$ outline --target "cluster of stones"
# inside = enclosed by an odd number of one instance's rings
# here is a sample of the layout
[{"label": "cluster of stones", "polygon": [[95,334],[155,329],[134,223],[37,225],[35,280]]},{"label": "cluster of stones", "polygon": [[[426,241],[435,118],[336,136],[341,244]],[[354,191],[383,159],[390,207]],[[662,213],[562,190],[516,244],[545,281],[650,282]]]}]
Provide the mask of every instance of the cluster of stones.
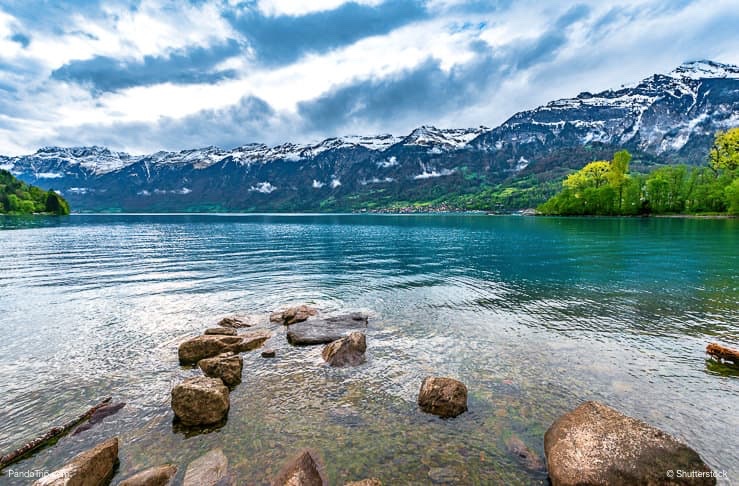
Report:
[{"label": "cluster of stones", "polygon": [[361,313],[353,313],[339,316],[323,318],[317,318],[318,311],[312,307],[301,305],[270,314],[270,321],[283,324],[287,327],[286,339],[291,345],[298,346],[325,345],[322,351],[322,357],[327,364],[333,367],[356,366],[365,362],[366,342],[366,335],[362,331],[367,327],[368,316]]},{"label": "cluster of stones", "polygon": [[241,378],[243,367],[243,359],[238,353],[250,351],[262,346],[265,341],[271,337],[271,333],[264,331],[254,331],[238,335],[236,328],[250,326],[250,324],[237,318],[231,317],[221,320],[218,327],[206,329],[203,335],[186,341],[179,345],[178,353],[180,364],[185,365],[197,364],[204,376],[188,378],[174,387],[171,392],[171,404],[176,417],[184,426],[205,426],[219,423],[226,419],[230,406],[229,395],[230,389],[241,383]]},{"label": "cluster of stones", "polygon": [[[656,485],[689,484],[711,485],[716,483],[716,476],[695,451],[668,434],[640,420],[625,415],[601,403],[589,401],[556,420],[544,435],[545,464],[534,451],[515,435],[506,439],[506,446],[528,470],[547,470],[552,486],[649,484]],[[248,322],[235,318],[225,318],[217,328],[206,329],[205,334],[180,344],[179,359],[182,364],[197,364],[205,376],[187,379],[172,389],[172,404],[175,414],[184,425],[198,426],[218,423],[226,418],[229,408],[229,388],[240,383],[244,360],[237,354],[260,347],[272,335],[264,330],[237,335],[236,328],[249,326]],[[359,313],[319,319],[317,309],[302,305],[271,314],[270,321],[284,324],[288,329],[286,336],[289,343],[296,346],[323,345],[322,358],[332,367],[355,366],[364,362],[367,346],[365,334],[359,330],[367,327],[367,316]],[[33,484],[39,485],[103,484],[111,478],[117,463],[118,439],[113,438],[79,455],[61,469]],[[464,383],[452,378],[428,376],[422,381],[417,399],[421,411],[446,419],[454,418],[468,410],[467,389]],[[303,450],[285,465],[271,484],[279,486],[321,486],[328,485],[320,456],[312,450]],[[222,450],[214,449],[189,464],[182,485],[191,486],[232,485],[236,481],[228,470],[228,461]],[[144,470],[118,484],[126,486],[163,486],[171,483],[177,471],[176,466],[168,464]],[[381,486],[381,481],[373,478],[348,483],[344,486]],[[693,471],[689,479],[670,477],[669,471]],[[275,350],[264,350],[263,357],[275,357]],[[70,478],[84,478],[84,482],[69,481]]]},{"label": "cluster of stones", "polygon": [[[119,438],[113,437],[77,455],[61,468],[35,482],[34,486],[102,485],[110,483],[118,464]],[[228,459],[221,448],[216,448],[189,463],[181,480],[176,483],[185,486],[233,486],[237,484],[235,476],[230,472]],[[311,450],[303,450],[288,462],[270,484],[277,486],[324,486],[328,485],[325,473],[325,467],[317,454]],[[167,486],[174,483],[178,469],[176,465],[166,464],[140,471],[118,483],[118,486]],[[372,478],[348,483],[344,486],[383,486],[380,480]]]}]

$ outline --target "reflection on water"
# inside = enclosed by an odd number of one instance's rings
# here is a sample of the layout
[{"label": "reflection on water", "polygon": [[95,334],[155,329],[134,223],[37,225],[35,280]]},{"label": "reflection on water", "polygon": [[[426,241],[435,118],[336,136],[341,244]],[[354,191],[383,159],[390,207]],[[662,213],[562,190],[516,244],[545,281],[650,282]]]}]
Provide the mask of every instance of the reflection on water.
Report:
[{"label": "reflection on water", "polygon": [[[452,477],[464,484],[496,483],[525,484],[545,481],[545,473],[526,471],[504,445],[514,435],[543,457],[543,433],[557,416],[587,399],[598,399],[669,431],[696,448],[712,467],[739,477],[739,438],[728,431],[739,430],[737,378],[706,364],[703,349],[709,340],[739,345],[739,220],[611,219],[570,219],[472,216],[115,216],[81,215],[67,218],[1,219],[0,246],[0,311],[4,351],[0,356],[0,450],[7,451],[85,409],[104,395],[129,404],[118,415],[19,464],[18,469],[55,468],[74,454],[114,433],[122,438],[120,478],[146,466],[169,462],[183,465],[215,445],[222,446],[238,476],[260,484],[268,482],[288,456],[305,446],[321,452],[332,484],[372,476],[394,483],[421,483]],[[291,348],[278,325],[268,345],[278,350],[278,357],[267,361],[255,353],[245,354],[243,383],[231,393],[232,406],[227,424],[213,433],[189,436],[173,429],[168,393],[173,383],[198,372],[177,366],[176,344],[231,312],[264,313],[285,304],[311,302],[326,311],[363,310],[371,313],[367,364],[354,369],[330,369],[321,365],[320,348]],[[423,376],[440,373],[460,378],[470,388],[470,411],[453,420],[440,420],[419,412],[414,401]]]}]

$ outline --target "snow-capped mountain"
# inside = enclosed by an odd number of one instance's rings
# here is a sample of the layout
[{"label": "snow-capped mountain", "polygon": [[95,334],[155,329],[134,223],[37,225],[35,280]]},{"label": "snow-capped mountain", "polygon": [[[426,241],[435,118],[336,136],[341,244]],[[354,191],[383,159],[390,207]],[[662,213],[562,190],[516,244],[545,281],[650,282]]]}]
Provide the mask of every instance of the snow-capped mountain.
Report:
[{"label": "snow-capped mountain", "polygon": [[739,125],[739,67],[707,61],[697,61],[684,64],[667,74],[656,74],[634,85],[594,94],[585,92],[574,98],[553,101],[544,106],[516,114],[499,127],[475,140],[473,144],[481,150],[499,150],[507,144],[582,145],[597,142],[626,147],[659,156],[664,155],[680,157],[689,162],[697,162],[696,158],[704,157],[707,142],[717,130]]},{"label": "snow-capped mountain", "polygon": [[315,210],[356,208],[365,202],[378,205],[400,200],[438,199],[446,194],[472,193],[483,187],[534,174],[541,178],[560,176],[569,168],[578,168],[595,158],[608,158],[614,150],[624,147],[634,152],[636,163],[682,163],[703,164],[715,131],[739,125],[739,67],[709,61],[687,62],[667,74],[655,74],[635,84],[598,93],[584,93],[516,114],[496,128],[441,129],[423,125],[402,138],[393,135],[337,137],[310,144],[286,143],[274,146],[252,143],[228,150],[215,147],[134,156],[100,147],[44,148],[29,156],[0,157],[0,167],[31,183],[61,191],[77,210],[115,209],[134,210]]},{"label": "snow-capped mountain", "polygon": [[53,179],[65,177],[78,170],[83,173],[91,175],[98,175],[118,169],[135,162],[136,158],[121,152],[113,152],[106,148],[97,146],[89,147],[71,147],[67,148],[53,147],[45,147],[38,150],[35,154],[18,157],[8,157],[0,156],[0,168],[18,173],[22,172],[27,176],[32,174],[39,179]]},{"label": "snow-capped mountain", "polygon": [[407,136],[402,139],[401,143],[408,146],[415,145],[429,148],[438,151],[447,151],[465,148],[469,142],[477,137],[481,134],[489,130],[487,127],[456,129],[441,129],[431,126],[424,125],[414,130]]}]

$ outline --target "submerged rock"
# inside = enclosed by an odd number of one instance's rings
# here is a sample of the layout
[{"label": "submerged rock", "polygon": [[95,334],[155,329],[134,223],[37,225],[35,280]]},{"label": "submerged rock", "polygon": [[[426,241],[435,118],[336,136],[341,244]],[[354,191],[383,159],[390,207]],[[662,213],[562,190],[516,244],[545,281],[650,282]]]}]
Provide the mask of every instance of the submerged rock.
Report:
[{"label": "submerged rock", "polygon": [[107,484],[113,476],[115,468],[118,462],[118,438],[114,437],[99,444],[94,447],[79,454],[61,468],[33,483],[34,486],[91,485]]},{"label": "submerged rock", "polygon": [[424,412],[430,413],[444,418],[455,417],[459,415],[467,410],[467,388],[462,382],[448,377],[426,377],[423,381],[421,385],[418,397],[418,404]]},{"label": "submerged rock", "polygon": [[309,317],[317,315],[318,311],[314,308],[306,305],[299,305],[301,306],[290,307],[282,311],[275,312],[270,315],[270,321],[275,322],[279,322],[285,325],[289,325],[307,320]]},{"label": "submerged rock", "polygon": [[545,469],[544,464],[539,455],[530,448],[516,435],[511,435],[505,442],[506,447],[509,452],[514,455],[517,460],[527,469],[534,471],[540,471]]},{"label": "submerged rock", "polygon": [[235,336],[237,333],[236,329],[227,327],[216,327],[214,328],[209,328],[204,331],[204,335],[222,335]]},{"label": "submerged rock", "polygon": [[446,485],[453,484],[459,484],[463,483],[461,473],[454,468],[450,467],[433,467],[429,469],[428,474],[429,479],[432,484],[442,484]]},{"label": "submerged rock", "polygon": [[309,450],[304,450],[286,464],[276,478],[272,483],[273,486],[325,486],[328,484],[323,471],[323,466],[315,453]]},{"label": "submerged rock", "polygon": [[215,378],[219,378],[228,386],[235,386],[241,382],[241,378],[243,366],[243,358],[231,352],[227,353],[223,353],[212,358],[206,358],[198,361],[198,366],[207,377]]},{"label": "submerged rock", "polygon": [[271,337],[271,333],[264,331],[255,331],[236,336],[210,335],[204,335],[195,337],[180,344],[178,351],[179,360],[181,364],[194,364],[202,359],[212,357],[225,352],[232,352],[237,353],[244,352],[255,349],[261,346],[265,341]]},{"label": "submerged rock", "polygon": [[120,402],[118,403],[104,405],[96,410],[89,419],[88,422],[81,425],[74,431],[72,436],[90,429],[95,425],[101,422],[105,418],[115,414],[123,408],[127,404],[124,402]]},{"label": "submerged rock", "polygon": [[276,351],[273,349],[267,349],[263,351],[262,350],[261,356],[264,358],[274,358],[276,355]]},{"label": "submerged rock", "polygon": [[359,481],[355,481],[347,483],[346,482],[344,486],[382,486],[382,482],[378,479],[374,478],[369,478],[371,479],[364,479]]},{"label": "submerged rock", "polygon": [[322,357],[329,365],[334,367],[355,366],[365,361],[366,341],[365,335],[361,332],[355,331],[348,336],[332,342],[325,347],[322,352]]},{"label": "submerged rock", "polygon": [[150,468],[135,474],[119,483],[118,486],[166,486],[170,485],[177,471],[177,467],[174,465],[169,464]]},{"label": "submerged rock", "polygon": [[544,442],[548,470],[553,486],[562,486],[588,484],[621,485],[639,484],[660,485],[688,484],[693,485],[712,485],[716,483],[715,478],[709,477],[700,478],[670,477],[668,471],[693,471],[709,475],[711,471],[696,452],[666,433],[642,421],[622,414],[616,410],[599,402],[589,401],[559,418],[546,432]]},{"label": "submerged rock", "polygon": [[367,326],[368,318],[365,314],[357,313],[344,315],[323,319],[315,319],[291,325],[287,333],[287,339],[290,344],[298,346],[327,344],[340,339],[355,331],[364,331]]},{"label": "submerged rock", "polygon": [[176,417],[186,426],[208,425],[220,422],[226,417],[230,406],[229,391],[220,378],[196,377],[187,379],[173,388],[171,394],[171,404]]},{"label": "submerged rock", "polygon": [[228,459],[220,448],[209,451],[209,452],[193,461],[188,465],[183,482],[183,486],[210,486],[232,484],[228,473]]},{"label": "submerged rock", "polygon": [[233,328],[238,328],[251,327],[252,325],[248,318],[241,316],[229,316],[220,320],[217,324],[218,327]]}]

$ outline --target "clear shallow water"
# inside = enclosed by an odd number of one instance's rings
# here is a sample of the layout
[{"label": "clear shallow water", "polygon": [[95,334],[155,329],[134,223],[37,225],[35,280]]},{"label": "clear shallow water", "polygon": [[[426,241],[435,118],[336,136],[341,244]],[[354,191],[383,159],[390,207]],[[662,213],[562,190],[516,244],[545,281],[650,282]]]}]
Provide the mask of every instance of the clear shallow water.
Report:
[{"label": "clear shallow water", "polygon": [[[12,468],[52,470],[78,452],[116,433],[122,440],[118,480],[144,467],[173,461],[184,474],[186,463],[213,447],[222,446],[235,473],[250,484],[266,484],[290,455],[307,446],[321,453],[332,484],[377,476],[388,484],[422,484],[452,476],[467,484],[528,484],[545,482],[546,474],[527,472],[506,449],[505,441],[515,434],[543,458],[543,434],[554,419],[586,399],[600,400],[674,434],[695,448],[714,469],[726,470],[736,485],[739,477],[739,379],[708,368],[703,348],[709,340],[739,346],[739,220],[575,219],[469,216],[184,216],[77,215],[67,218],[1,219],[0,244],[0,451],[7,451],[81,412],[105,395],[129,403],[121,412],[82,434],[71,436]],[[213,433],[188,436],[173,427],[169,399],[171,385],[197,372],[177,365],[177,343],[232,313],[262,314],[287,304],[309,302],[329,313],[355,309],[370,312],[368,362],[362,367],[336,370],[321,366],[320,348],[290,348],[279,325],[268,345],[277,349],[278,359],[264,360],[256,353],[244,354],[243,383],[232,392],[228,423]],[[414,401],[422,378],[430,373],[456,376],[468,385],[470,412],[445,422],[419,412]]]}]

